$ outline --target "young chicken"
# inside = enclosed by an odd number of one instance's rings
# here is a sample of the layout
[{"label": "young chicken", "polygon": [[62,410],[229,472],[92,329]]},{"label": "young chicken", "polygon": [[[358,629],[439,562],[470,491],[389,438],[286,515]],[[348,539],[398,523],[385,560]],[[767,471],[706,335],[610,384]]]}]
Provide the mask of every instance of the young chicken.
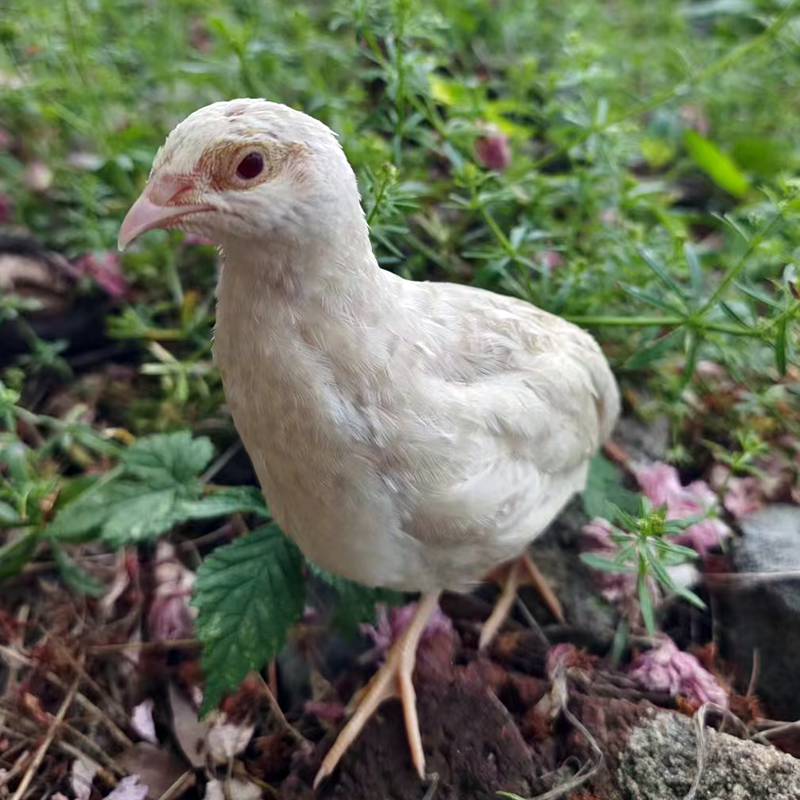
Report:
[{"label": "young chicken", "polygon": [[274,518],[310,559],[325,569],[363,584],[422,592],[415,617],[370,684],[318,773],[317,783],[331,771],[381,700],[398,693],[402,702],[413,762],[424,778],[424,758],[411,679],[417,643],[443,589],[464,589],[500,567],[505,586],[480,642],[485,646],[507,615],[520,582],[527,576],[548,592],[525,551],[575,493],[584,488],[589,459],[609,435],[619,411],[618,388],[602,352],[588,333],[523,301],[466,286],[408,281],[379,268],[373,253],[354,174],[333,132],[318,120],[285,106],[253,98],[214,103],[193,113],[173,130],[156,157],[147,186],[122,223],[119,248],[153,228],[178,228],[211,237],[222,251],[214,352],[233,419],[253,463]]}]

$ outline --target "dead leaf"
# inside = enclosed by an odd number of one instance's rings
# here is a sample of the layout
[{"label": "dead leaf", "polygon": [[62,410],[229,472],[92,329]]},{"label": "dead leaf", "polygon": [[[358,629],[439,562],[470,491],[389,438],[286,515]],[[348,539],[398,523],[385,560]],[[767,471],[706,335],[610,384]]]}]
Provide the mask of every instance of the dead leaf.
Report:
[{"label": "dead leaf", "polygon": [[209,722],[201,722],[198,718],[197,708],[189,699],[171,680],[168,685],[170,705],[172,712],[174,733],[185,756],[194,767],[204,767],[206,758],[206,740],[210,726]]},{"label": "dead leaf", "polygon": [[152,699],[148,698],[134,708],[131,717],[131,725],[138,735],[144,740],[152,744],[159,744],[158,738],[156,734],[155,725],[153,718],[153,707],[154,703]]},{"label": "dead leaf", "polygon": [[254,725],[250,724],[244,725],[227,722],[226,714],[221,714],[214,722],[207,734],[206,742],[209,754],[216,763],[226,763],[245,749],[251,740],[254,730]]},{"label": "dead leaf", "polygon": [[262,790],[254,783],[247,781],[236,779],[224,782],[215,779],[208,782],[203,800],[259,800],[262,795]]},{"label": "dead leaf", "polygon": [[114,790],[106,796],[105,800],[144,800],[149,796],[150,790],[148,786],[141,782],[141,778],[138,774],[134,774],[122,779]]},{"label": "dead leaf", "polygon": [[75,795],[76,800],[89,800],[92,792],[92,784],[95,776],[99,768],[98,764],[83,755],[81,758],[76,758],[72,763],[70,773],[70,785]]}]

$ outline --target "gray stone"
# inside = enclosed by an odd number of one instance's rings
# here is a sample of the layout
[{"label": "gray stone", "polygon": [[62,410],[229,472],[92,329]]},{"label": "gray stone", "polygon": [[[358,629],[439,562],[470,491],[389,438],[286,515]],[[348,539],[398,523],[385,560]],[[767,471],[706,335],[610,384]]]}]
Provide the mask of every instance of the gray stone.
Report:
[{"label": "gray stone", "polygon": [[737,573],[797,572],[799,577],[776,580],[755,576],[750,580],[741,580],[715,592],[715,610],[721,634],[723,656],[737,663],[743,688],[751,671],[755,652],[759,652],[759,666],[756,692],[774,718],[791,720],[800,717],[800,623],[800,507],[775,504],[753,513],[742,521],[743,537],[732,546],[733,563]]},{"label": "gray stone", "polygon": [[[634,730],[620,759],[617,775],[619,787],[625,800],[682,800],[689,791],[697,773],[698,744],[693,721],[685,716],[665,711],[658,714]],[[705,728],[705,765],[695,800],[798,800],[800,796],[800,761],[772,747],[743,740]]]},{"label": "gray stone", "polygon": [[669,418],[665,415],[660,415],[649,421],[644,421],[635,416],[631,415],[620,420],[613,433],[613,440],[624,449],[631,461],[635,465],[665,460],[670,441],[670,425]]},{"label": "gray stone", "polygon": [[[755,573],[797,570],[800,574],[800,507],[786,504],[773,504],[751,514],[740,522],[744,535],[734,550],[734,559],[737,571]],[[800,579],[792,579],[785,581],[771,581],[763,585],[774,595],[781,598],[793,613],[800,613]]]}]

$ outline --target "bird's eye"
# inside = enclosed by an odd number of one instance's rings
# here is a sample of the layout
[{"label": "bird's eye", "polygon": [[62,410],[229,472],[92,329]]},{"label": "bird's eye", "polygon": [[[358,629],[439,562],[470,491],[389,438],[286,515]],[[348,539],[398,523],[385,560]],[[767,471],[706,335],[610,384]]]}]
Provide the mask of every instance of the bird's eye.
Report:
[{"label": "bird's eye", "polygon": [[260,153],[254,152],[245,156],[239,163],[236,170],[237,176],[244,180],[251,180],[257,177],[262,173],[264,166],[264,161],[263,157]]}]

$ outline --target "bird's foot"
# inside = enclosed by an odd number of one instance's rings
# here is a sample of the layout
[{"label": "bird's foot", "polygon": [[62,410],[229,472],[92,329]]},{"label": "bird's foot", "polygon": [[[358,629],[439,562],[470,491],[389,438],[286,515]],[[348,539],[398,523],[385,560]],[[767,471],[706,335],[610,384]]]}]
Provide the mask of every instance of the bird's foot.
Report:
[{"label": "bird's foot", "polygon": [[559,622],[564,623],[564,617],[560,602],[529,555],[525,553],[514,561],[495,570],[489,577],[500,585],[501,591],[493,610],[482,629],[479,644],[481,650],[485,649],[493,639],[508,616],[515,600],[520,586],[527,584],[534,586],[547,607]]},{"label": "bird's foot", "polygon": [[331,774],[346,751],[355,740],[373,713],[384,700],[398,696],[402,704],[407,735],[413,763],[421,779],[425,780],[425,759],[421,741],[416,706],[416,697],[412,679],[419,640],[437,606],[439,592],[423,595],[407,628],[394,643],[389,651],[385,662],[371,680],[359,698],[354,713],[340,733],[323,761],[314,781],[314,789],[318,787],[322,780]]}]

